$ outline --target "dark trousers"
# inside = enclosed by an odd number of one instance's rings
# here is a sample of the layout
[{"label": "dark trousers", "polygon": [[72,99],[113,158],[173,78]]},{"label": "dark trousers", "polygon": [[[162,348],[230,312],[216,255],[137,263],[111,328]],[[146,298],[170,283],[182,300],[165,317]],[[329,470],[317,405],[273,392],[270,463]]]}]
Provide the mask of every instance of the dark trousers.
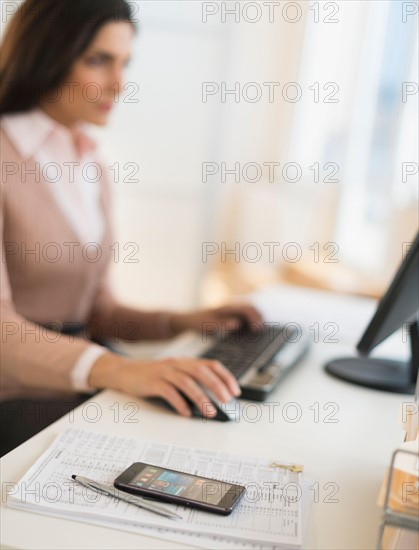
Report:
[{"label": "dark trousers", "polygon": [[0,456],[4,455],[60,418],[91,397],[89,394],[75,394],[74,397],[61,400],[53,399],[45,399],[41,400],[25,399],[5,401],[0,402],[0,413],[1,417],[0,430]]}]

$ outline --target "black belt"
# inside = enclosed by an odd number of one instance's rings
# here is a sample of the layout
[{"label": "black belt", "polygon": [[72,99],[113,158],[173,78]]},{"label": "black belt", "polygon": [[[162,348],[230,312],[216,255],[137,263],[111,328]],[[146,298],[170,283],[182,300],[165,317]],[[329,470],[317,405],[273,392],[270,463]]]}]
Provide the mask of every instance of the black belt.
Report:
[{"label": "black belt", "polygon": [[111,341],[101,337],[100,338],[89,336],[88,331],[88,325],[84,323],[74,322],[66,322],[62,323],[56,322],[52,322],[41,325],[46,329],[55,331],[65,335],[74,336],[78,336],[82,334],[86,336],[89,340],[97,344],[107,348],[111,351],[117,354],[122,355],[126,355],[126,354],[112,345]]},{"label": "black belt", "polygon": [[81,334],[86,331],[87,326],[85,323],[75,322],[66,322],[62,323],[56,322],[51,322],[42,325],[44,328],[67,335],[71,335],[76,336]]}]

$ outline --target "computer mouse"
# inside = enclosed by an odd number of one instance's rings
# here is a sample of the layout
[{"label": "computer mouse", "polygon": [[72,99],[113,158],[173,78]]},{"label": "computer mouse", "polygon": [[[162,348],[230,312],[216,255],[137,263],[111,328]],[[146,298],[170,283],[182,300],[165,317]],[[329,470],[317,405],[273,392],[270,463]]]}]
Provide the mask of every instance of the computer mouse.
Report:
[{"label": "computer mouse", "polygon": [[[220,402],[211,391],[206,388],[203,390],[208,397],[208,401],[215,407],[217,414],[211,417],[204,416],[201,411],[189,397],[181,391],[179,391],[180,395],[184,398],[191,410],[192,416],[201,418],[207,420],[215,420],[224,422],[232,420],[237,420],[239,417],[239,403],[235,398],[226,403]],[[173,411],[176,411],[172,405],[162,398],[152,398],[149,400]]]},{"label": "computer mouse", "polygon": [[239,414],[239,404],[237,400],[233,398],[228,403],[223,403],[216,398],[216,397],[209,389],[205,388],[204,391],[208,397],[208,401],[214,406],[217,412],[215,416],[210,417],[204,416],[199,408],[190,399],[190,398],[181,392],[182,397],[186,400],[192,412],[193,416],[202,418],[208,420],[228,421],[237,419]]}]

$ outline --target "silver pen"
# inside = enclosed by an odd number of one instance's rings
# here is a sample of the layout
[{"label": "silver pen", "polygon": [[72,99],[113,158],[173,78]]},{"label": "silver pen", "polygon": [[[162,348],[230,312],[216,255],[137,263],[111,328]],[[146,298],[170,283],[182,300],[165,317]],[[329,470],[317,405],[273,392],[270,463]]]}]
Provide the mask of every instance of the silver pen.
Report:
[{"label": "silver pen", "polygon": [[95,491],[109,495],[120,500],[137,506],[171,519],[184,519],[183,517],[158,504],[152,503],[141,497],[124,492],[113,486],[106,485],[101,483],[81,476],[77,476],[73,474],[72,479],[78,483]]}]

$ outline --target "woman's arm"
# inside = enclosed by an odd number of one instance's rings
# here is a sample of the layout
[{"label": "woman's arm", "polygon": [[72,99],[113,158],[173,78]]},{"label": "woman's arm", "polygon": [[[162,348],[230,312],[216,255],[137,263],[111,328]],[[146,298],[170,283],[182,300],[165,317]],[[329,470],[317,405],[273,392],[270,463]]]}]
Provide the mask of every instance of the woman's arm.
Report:
[{"label": "woman's arm", "polygon": [[119,303],[115,298],[106,279],[100,283],[92,308],[91,314],[87,323],[87,327],[91,333],[100,338],[110,339],[116,342],[119,340],[134,341],[149,340],[156,340],[168,338],[177,335],[181,330],[172,326],[171,319],[173,312],[169,311],[142,311],[137,309],[131,308]]},{"label": "woman's arm", "polygon": [[73,392],[77,391],[72,376],[74,366],[83,353],[93,346],[89,341],[48,330],[40,325],[32,322],[17,313],[13,303],[8,275],[7,266],[2,257],[0,266],[1,272],[1,305],[0,309],[1,325],[1,386],[1,400],[17,397],[51,393],[55,391]]},{"label": "woman's arm", "polygon": [[185,330],[193,330],[206,336],[216,333],[223,334],[247,324],[252,329],[259,330],[263,324],[263,319],[259,311],[250,304],[241,302],[217,308],[200,310],[188,312],[160,311],[142,311],[119,304],[114,297],[106,281],[101,282],[88,323],[92,328],[94,333],[108,339],[133,341],[163,339],[175,336]]},{"label": "woman's arm", "polygon": [[[19,397],[38,391],[75,391],[72,376],[73,369],[82,354],[92,346],[88,341],[68,336],[48,330],[41,326],[30,322],[17,314],[12,301],[6,263],[1,261],[1,318],[2,322],[1,371],[1,400]],[[161,360],[143,361],[128,359],[112,353],[104,353],[94,362],[89,371],[87,383],[91,389],[112,388],[137,397],[160,397],[166,400],[182,415],[189,416],[191,411],[180,392],[185,394],[209,417],[217,412],[212,409],[203,388],[209,388],[223,402],[229,401],[233,395],[240,395],[240,390],[235,379],[218,361],[190,358],[166,358]]]}]

